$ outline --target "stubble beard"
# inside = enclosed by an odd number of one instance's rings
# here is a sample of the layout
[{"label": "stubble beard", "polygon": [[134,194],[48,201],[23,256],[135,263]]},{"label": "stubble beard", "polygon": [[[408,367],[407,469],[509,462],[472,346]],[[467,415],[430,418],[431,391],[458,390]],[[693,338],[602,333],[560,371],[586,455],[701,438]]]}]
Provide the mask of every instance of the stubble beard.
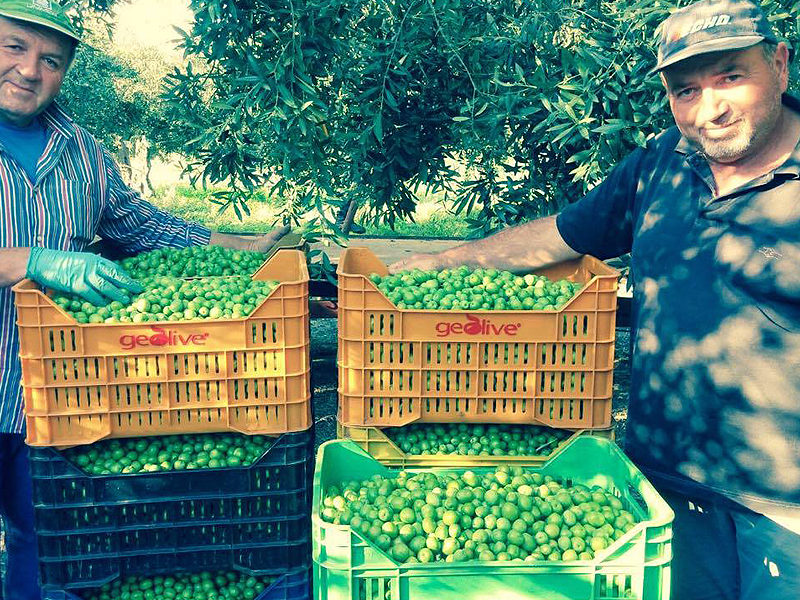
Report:
[{"label": "stubble beard", "polygon": [[755,154],[763,148],[775,132],[782,111],[781,95],[778,93],[768,99],[770,105],[763,117],[755,121],[749,119],[742,121],[739,125],[739,130],[733,138],[718,140],[709,139],[700,135],[696,141],[705,157],[710,161],[722,163],[730,163]]}]

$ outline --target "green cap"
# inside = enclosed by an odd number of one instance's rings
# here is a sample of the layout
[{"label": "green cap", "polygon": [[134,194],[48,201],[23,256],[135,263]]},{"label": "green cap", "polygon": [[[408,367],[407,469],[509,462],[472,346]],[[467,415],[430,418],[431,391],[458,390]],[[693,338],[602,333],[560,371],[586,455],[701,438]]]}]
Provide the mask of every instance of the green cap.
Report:
[{"label": "green cap", "polygon": [[77,42],[82,40],[60,4],[54,0],[0,0],[0,16],[40,25],[54,30],[67,36]]}]

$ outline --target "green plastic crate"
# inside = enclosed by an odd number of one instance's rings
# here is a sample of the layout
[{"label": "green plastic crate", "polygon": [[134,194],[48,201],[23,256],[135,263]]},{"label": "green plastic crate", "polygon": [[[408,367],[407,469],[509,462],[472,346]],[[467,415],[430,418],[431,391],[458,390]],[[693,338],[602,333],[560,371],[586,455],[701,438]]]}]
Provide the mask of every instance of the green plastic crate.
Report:
[{"label": "green plastic crate", "polygon": [[[643,475],[613,442],[598,437],[580,437],[540,468],[531,470],[588,485],[600,485],[616,494],[640,523],[590,561],[556,562],[489,562],[439,563],[400,565],[349,527],[323,522],[319,511],[324,489],[345,480],[366,479],[375,474],[389,475],[399,472],[381,465],[350,440],[329,441],[319,448],[315,472],[312,510],[314,600],[613,600],[627,598],[642,600],[668,600],[670,595],[670,573],[673,512]],[[430,471],[460,473],[468,469],[430,469]],[[478,473],[492,469],[470,469]],[[417,472],[425,469],[408,469]]]}]

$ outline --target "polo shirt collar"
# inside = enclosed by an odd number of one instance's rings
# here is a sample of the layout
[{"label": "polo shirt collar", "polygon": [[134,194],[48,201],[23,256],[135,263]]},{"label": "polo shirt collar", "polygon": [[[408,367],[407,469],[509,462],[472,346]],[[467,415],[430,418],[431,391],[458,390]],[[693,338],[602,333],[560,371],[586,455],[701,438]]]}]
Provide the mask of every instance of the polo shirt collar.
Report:
[{"label": "polo shirt collar", "polygon": [[[775,169],[774,174],[788,175],[796,178],[800,178],[800,140],[790,155],[785,162]],[[800,99],[785,93],[782,98],[783,104],[800,115]]]},{"label": "polo shirt collar", "polygon": [[698,150],[682,133],[678,142],[676,145],[675,151],[682,154],[687,155],[695,154]]}]

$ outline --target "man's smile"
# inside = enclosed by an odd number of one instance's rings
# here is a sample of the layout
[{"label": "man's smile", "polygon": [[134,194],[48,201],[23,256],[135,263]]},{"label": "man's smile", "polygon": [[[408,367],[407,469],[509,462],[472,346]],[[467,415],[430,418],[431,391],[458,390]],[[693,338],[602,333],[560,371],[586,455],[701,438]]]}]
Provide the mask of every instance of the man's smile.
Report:
[{"label": "man's smile", "polygon": [[25,86],[21,85],[10,80],[3,80],[1,84],[7,84],[11,86],[12,90],[18,93],[22,92],[24,93],[35,94],[35,90]]},{"label": "man's smile", "polygon": [[741,119],[737,119],[727,124],[701,128],[700,131],[701,135],[707,138],[714,139],[722,138],[728,136],[733,130],[740,123]]}]

